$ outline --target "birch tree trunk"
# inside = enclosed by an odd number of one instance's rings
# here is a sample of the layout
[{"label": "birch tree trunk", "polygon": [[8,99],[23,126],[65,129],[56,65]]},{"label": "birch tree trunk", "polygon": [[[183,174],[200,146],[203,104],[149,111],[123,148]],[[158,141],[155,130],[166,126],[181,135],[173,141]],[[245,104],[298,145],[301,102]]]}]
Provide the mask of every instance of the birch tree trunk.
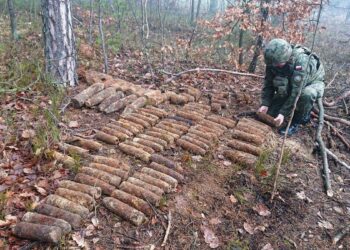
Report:
[{"label": "birch tree trunk", "polygon": [[11,32],[13,41],[14,40],[18,40],[19,37],[17,31],[17,25],[16,16],[13,4],[13,0],[7,0],[8,9],[10,18]]},{"label": "birch tree trunk", "polygon": [[64,86],[75,86],[77,82],[76,71],[76,60],[75,39],[73,31],[71,9],[71,5],[70,0],[41,0],[43,24],[44,52],[45,52],[46,68],[47,73],[50,74],[53,79],[55,84],[60,84]]}]

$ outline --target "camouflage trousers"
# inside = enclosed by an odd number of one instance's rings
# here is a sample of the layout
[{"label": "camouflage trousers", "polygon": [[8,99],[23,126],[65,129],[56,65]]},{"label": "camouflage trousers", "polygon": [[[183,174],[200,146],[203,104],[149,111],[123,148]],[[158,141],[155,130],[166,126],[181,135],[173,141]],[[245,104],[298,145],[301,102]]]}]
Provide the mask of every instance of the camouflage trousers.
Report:
[{"label": "camouflage trousers", "polygon": [[[324,82],[322,81],[314,81],[303,89],[300,97],[297,104],[296,110],[294,116],[293,121],[299,123],[308,116],[312,109],[314,104],[317,99],[323,97],[325,86]],[[269,108],[268,112],[271,116],[276,117],[279,113],[280,108],[281,108],[287,99],[285,98],[277,98],[279,97],[272,99],[272,103]]]}]

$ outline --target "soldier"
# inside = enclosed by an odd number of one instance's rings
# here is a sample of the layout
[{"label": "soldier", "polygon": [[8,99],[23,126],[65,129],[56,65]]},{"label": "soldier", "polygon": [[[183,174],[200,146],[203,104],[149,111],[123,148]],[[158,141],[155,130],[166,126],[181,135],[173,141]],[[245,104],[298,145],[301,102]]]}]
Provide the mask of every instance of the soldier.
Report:
[{"label": "soldier", "polygon": [[[266,66],[266,70],[262,93],[262,102],[261,106],[257,111],[267,113],[275,118],[276,123],[282,124],[286,117],[290,116],[297,95],[300,87],[302,87],[301,95],[296,108],[295,114],[288,132],[289,136],[297,131],[300,124],[307,124],[310,120],[310,113],[315,101],[323,96],[325,86],[324,83],[324,77],[325,73],[324,68],[318,57],[307,48],[297,45],[292,45],[282,39],[274,39],[269,42],[264,51],[264,55]],[[279,133],[286,134],[286,128],[282,128]]]}]

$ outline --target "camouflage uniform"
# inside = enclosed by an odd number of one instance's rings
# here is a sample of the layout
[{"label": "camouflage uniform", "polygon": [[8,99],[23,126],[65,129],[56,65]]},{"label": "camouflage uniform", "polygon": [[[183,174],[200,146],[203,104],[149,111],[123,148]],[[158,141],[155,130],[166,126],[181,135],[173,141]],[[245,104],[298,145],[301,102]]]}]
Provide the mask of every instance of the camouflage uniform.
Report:
[{"label": "camouflage uniform", "polygon": [[[265,51],[266,72],[264,82],[262,93],[262,105],[269,107],[268,112],[271,116],[276,117],[279,113],[286,117],[290,115],[292,110],[295,99],[302,84],[303,84],[300,99],[299,99],[293,121],[297,123],[301,123],[309,115],[315,101],[319,98],[323,96],[325,86],[324,83],[324,77],[325,73],[324,68],[318,57],[314,54],[312,54],[309,62],[309,57],[310,53],[309,49],[299,46],[288,45],[290,50],[289,54],[284,51],[279,51],[280,47],[276,46],[272,47],[273,51]],[[282,54],[287,54],[288,61],[282,68],[274,67],[268,55],[276,56],[277,59],[280,52]],[[266,48],[271,50],[271,46]],[[285,41],[281,39],[275,39]]]}]

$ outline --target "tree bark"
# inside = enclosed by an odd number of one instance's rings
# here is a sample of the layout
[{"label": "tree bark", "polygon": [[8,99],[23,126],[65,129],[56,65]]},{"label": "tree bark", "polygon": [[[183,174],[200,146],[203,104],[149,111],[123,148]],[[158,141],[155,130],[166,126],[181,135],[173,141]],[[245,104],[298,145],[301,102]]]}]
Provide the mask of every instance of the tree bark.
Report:
[{"label": "tree bark", "polygon": [[107,53],[105,41],[103,29],[103,26],[101,12],[101,0],[99,0],[98,12],[99,24],[99,29],[101,40],[101,44],[103,53],[104,61],[104,73],[107,74],[108,72],[108,66]]},{"label": "tree bark", "polygon": [[13,0],[7,0],[8,9],[10,18],[10,22],[11,28],[12,39],[16,41],[17,39],[18,41],[19,37],[17,31],[17,24],[15,10],[13,4]]},{"label": "tree bark", "polygon": [[53,79],[55,84],[60,84],[64,86],[74,86],[77,84],[76,69],[76,60],[75,39],[73,31],[71,9],[71,5],[70,0],[41,0],[43,24],[44,48],[46,63],[46,71],[50,74]]},{"label": "tree bark", "polygon": [[[262,32],[258,35],[253,57],[253,58],[249,66],[248,71],[248,72],[253,73],[255,72],[257,64],[258,56],[259,58],[260,53],[263,43],[263,39]],[[261,25],[260,26],[262,31],[263,29],[266,21],[268,17],[269,11],[269,9],[263,7],[265,3],[267,4],[271,1],[269,0],[261,0],[260,5],[260,9],[262,17],[261,21]]]}]

